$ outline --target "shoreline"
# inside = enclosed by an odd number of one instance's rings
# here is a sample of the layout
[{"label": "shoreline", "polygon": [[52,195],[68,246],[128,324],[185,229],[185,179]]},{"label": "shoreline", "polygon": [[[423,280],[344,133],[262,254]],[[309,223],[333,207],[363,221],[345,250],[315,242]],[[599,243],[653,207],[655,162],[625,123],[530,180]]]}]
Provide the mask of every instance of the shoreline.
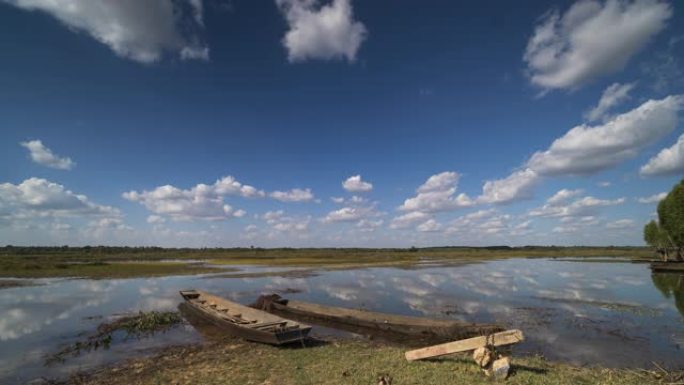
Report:
[{"label": "shoreline", "polygon": [[[162,383],[185,384],[338,384],[375,384],[380,376],[390,376],[396,384],[428,384],[435,385],[460,383],[475,384],[489,384],[493,381],[486,377],[468,355],[453,355],[427,361],[407,362],[404,357],[405,348],[369,341],[338,339],[321,341],[310,346],[273,347],[230,338],[201,345],[186,345],[169,347],[150,356],[126,360],[113,365],[73,374],[68,380],[56,383],[75,385],[149,385]],[[684,380],[684,370],[668,371],[655,365],[654,369],[583,367],[549,361],[537,356],[512,355],[513,373],[505,382],[509,384],[566,384],[587,383],[616,384],[673,383]]]}]

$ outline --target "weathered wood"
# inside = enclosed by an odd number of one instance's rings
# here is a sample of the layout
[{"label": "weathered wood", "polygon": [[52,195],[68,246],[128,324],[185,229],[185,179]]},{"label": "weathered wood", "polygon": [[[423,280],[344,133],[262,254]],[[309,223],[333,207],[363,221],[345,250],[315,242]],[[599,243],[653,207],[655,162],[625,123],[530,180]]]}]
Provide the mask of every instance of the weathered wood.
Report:
[{"label": "weathered wood", "polygon": [[277,321],[275,322],[268,322],[253,324],[249,325],[250,328],[263,328],[273,326],[282,326],[286,325],[287,322],[285,321]]},{"label": "weathered wood", "polygon": [[405,355],[407,360],[411,361],[440,356],[454,353],[468,351],[487,346],[500,346],[514,344],[524,340],[523,333],[519,330],[515,329],[484,336],[476,337],[423,348],[406,352]]},{"label": "weathered wood", "polygon": [[308,336],[312,326],[283,318],[255,309],[198,290],[188,290],[179,292],[184,299],[188,309],[195,314],[234,335],[248,340],[278,345],[302,340]]},{"label": "weathered wood", "polygon": [[501,326],[489,324],[478,324],[446,319],[433,319],[421,317],[388,314],[356,309],[328,306],[291,300],[282,299],[278,295],[261,296],[254,305],[263,310],[286,317],[303,318],[307,320],[318,320],[335,324],[364,328],[371,332],[375,330],[388,333],[395,333],[400,335],[417,336],[423,338],[429,336],[438,336],[442,340],[448,340],[495,333],[503,330]]}]

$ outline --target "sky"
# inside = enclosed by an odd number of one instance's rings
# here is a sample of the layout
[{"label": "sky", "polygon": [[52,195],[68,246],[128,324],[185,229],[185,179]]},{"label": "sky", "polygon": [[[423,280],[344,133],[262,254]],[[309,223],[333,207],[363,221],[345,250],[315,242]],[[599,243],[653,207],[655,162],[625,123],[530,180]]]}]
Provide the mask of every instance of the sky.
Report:
[{"label": "sky", "polygon": [[656,203],[684,176],[684,4],[664,0],[546,1],[507,2],[311,0],[0,0],[0,245],[117,245],[183,247],[391,247],[463,245],[642,245],[642,225],[655,218]]}]

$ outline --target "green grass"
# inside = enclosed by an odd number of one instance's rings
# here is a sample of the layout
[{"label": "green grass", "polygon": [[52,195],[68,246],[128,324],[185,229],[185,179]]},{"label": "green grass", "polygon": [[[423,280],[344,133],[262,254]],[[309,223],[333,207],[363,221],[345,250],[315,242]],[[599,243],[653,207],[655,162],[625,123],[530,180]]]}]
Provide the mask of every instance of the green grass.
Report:
[{"label": "green grass", "polygon": [[[224,385],[271,384],[285,385],[326,384],[377,384],[379,376],[391,376],[394,385],[414,385],[492,384],[496,382],[485,377],[474,363],[465,356],[456,356],[430,361],[407,362],[404,358],[404,348],[380,346],[367,342],[336,342],[310,348],[280,348],[235,341],[203,347],[181,347],[164,350],[159,356],[131,361],[119,367],[103,369],[90,376],[79,375],[72,378],[71,383],[82,385],[100,384],[107,385],[206,384]],[[637,385],[661,383],[678,383],[684,376],[681,372],[670,373],[654,371],[618,370],[595,368],[581,368],[563,364],[548,362],[539,358],[522,358],[514,356],[512,361],[515,372],[505,383],[523,385],[550,384],[606,384]]]},{"label": "green grass", "polygon": [[103,262],[85,263],[69,263],[46,261],[39,261],[27,263],[7,263],[3,260],[0,264],[0,277],[31,278],[60,277],[74,277],[98,279],[109,278],[128,278],[196,274],[211,272],[215,273],[216,269],[197,266],[183,262],[168,262],[114,263]]},{"label": "green grass", "polygon": [[[181,249],[102,247],[84,247],[80,248],[64,247],[9,247],[0,248],[0,277],[45,277],[66,276],[100,278],[113,278],[203,273],[213,271],[206,267],[197,267],[182,261],[205,260],[213,264],[306,267],[321,269],[337,269],[386,266],[413,267],[420,263],[450,264],[517,257],[537,258],[544,257],[571,257],[580,259],[590,257],[624,257],[634,260],[648,260],[654,258],[652,249],[637,247],[490,247],[484,248],[456,247],[409,249],[245,249]],[[178,260],[172,263],[161,260]]]}]

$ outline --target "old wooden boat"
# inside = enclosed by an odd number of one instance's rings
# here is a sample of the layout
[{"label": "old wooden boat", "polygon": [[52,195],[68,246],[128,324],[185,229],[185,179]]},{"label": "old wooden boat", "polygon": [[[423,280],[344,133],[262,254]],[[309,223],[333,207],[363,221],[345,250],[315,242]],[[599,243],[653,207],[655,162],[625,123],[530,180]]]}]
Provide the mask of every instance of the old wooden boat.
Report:
[{"label": "old wooden boat", "polygon": [[423,337],[428,339],[445,340],[459,339],[492,334],[504,330],[501,326],[490,324],[482,324],[470,323],[456,320],[438,319],[380,313],[371,311],[329,306],[284,299],[274,293],[273,295],[261,296],[253,306],[259,309],[290,318],[302,319],[315,323],[321,320],[325,326],[347,325],[356,328],[363,328],[370,331],[375,330],[408,336]]},{"label": "old wooden boat", "polygon": [[239,304],[220,297],[197,290],[184,290],[179,293],[196,315],[233,335],[247,340],[275,345],[280,345],[300,341],[306,338],[311,330],[311,326],[276,316],[263,311]]}]

